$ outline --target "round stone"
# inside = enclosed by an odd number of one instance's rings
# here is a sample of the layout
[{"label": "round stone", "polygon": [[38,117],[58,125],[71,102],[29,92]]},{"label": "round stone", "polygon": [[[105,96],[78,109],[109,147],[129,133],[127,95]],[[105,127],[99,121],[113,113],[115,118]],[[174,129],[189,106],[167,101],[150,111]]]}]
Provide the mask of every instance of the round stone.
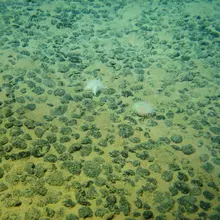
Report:
[{"label": "round stone", "polygon": [[178,134],[173,134],[170,139],[171,139],[171,141],[177,144],[177,143],[181,143],[183,140],[182,136]]},{"label": "round stone", "polygon": [[193,154],[195,152],[195,148],[190,144],[182,146],[182,152],[187,155]]},{"label": "round stone", "polygon": [[101,167],[97,162],[93,161],[86,161],[83,166],[83,170],[86,176],[93,178],[98,177],[101,172]]},{"label": "round stone", "polygon": [[131,125],[123,124],[121,124],[117,127],[119,127],[119,131],[118,133],[120,137],[127,138],[133,135],[134,133],[134,131]]}]

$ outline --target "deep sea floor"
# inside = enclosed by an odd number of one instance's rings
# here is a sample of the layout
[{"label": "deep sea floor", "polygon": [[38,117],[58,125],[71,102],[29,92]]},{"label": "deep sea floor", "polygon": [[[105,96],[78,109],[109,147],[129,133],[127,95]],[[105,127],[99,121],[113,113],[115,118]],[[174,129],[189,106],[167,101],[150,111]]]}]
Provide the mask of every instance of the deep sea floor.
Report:
[{"label": "deep sea floor", "polygon": [[209,1],[125,0],[114,1],[106,0],[59,0],[55,1],[43,0],[0,0],[0,220],[67,220],[88,219],[143,220],[147,219],[166,220],[220,220],[220,168],[220,86],[220,5],[218,0]]}]

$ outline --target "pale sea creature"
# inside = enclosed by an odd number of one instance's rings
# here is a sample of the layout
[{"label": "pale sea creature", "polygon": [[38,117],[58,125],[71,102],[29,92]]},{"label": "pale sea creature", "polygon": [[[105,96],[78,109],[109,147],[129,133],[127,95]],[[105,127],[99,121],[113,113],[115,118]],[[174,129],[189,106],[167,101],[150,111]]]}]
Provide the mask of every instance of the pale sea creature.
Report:
[{"label": "pale sea creature", "polygon": [[155,109],[150,105],[152,104],[150,104],[145,101],[139,101],[133,104],[133,109],[136,114],[143,117],[146,116],[147,116],[154,113],[155,111]]},{"label": "pale sea creature", "polygon": [[85,89],[93,90],[92,91],[95,96],[96,96],[98,92],[102,90],[104,88],[106,88],[100,80],[100,79],[96,80],[90,80],[88,81],[86,86]]}]

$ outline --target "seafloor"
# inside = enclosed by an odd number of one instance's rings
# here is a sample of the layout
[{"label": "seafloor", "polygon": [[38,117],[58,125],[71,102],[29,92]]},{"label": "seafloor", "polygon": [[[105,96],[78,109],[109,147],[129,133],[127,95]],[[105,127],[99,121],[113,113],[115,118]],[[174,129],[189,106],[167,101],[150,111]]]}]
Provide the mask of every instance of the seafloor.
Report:
[{"label": "seafloor", "polygon": [[[166,220],[220,220],[219,172],[220,126],[220,0],[183,0],[120,0],[116,1],[106,0],[54,0],[0,0],[0,220],[67,220],[88,219],[143,220],[147,219]],[[139,101],[144,101],[151,106],[149,114],[137,114],[132,106]],[[103,87],[95,96],[91,90],[85,89],[89,80],[99,80]]]}]

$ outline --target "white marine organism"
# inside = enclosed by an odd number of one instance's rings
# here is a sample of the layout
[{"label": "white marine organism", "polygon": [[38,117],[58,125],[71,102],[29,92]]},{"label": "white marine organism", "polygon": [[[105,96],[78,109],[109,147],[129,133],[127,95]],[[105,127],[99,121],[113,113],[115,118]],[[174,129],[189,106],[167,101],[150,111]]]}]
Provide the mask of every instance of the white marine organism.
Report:
[{"label": "white marine organism", "polygon": [[101,79],[96,80],[97,79],[93,80],[90,80],[88,81],[86,86],[85,89],[92,90],[93,94],[96,96],[98,92],[104,88],[105,88],[105,87],[101,81],[99,80]]},{"label": "white marine organism", "polygon": [[153,106],[145,101],[139,101],[133,104],[133,109],[136,114],[143,117],[146,116],[147,116],[154,113],[155,111],[156,110],[152,107]]}]

